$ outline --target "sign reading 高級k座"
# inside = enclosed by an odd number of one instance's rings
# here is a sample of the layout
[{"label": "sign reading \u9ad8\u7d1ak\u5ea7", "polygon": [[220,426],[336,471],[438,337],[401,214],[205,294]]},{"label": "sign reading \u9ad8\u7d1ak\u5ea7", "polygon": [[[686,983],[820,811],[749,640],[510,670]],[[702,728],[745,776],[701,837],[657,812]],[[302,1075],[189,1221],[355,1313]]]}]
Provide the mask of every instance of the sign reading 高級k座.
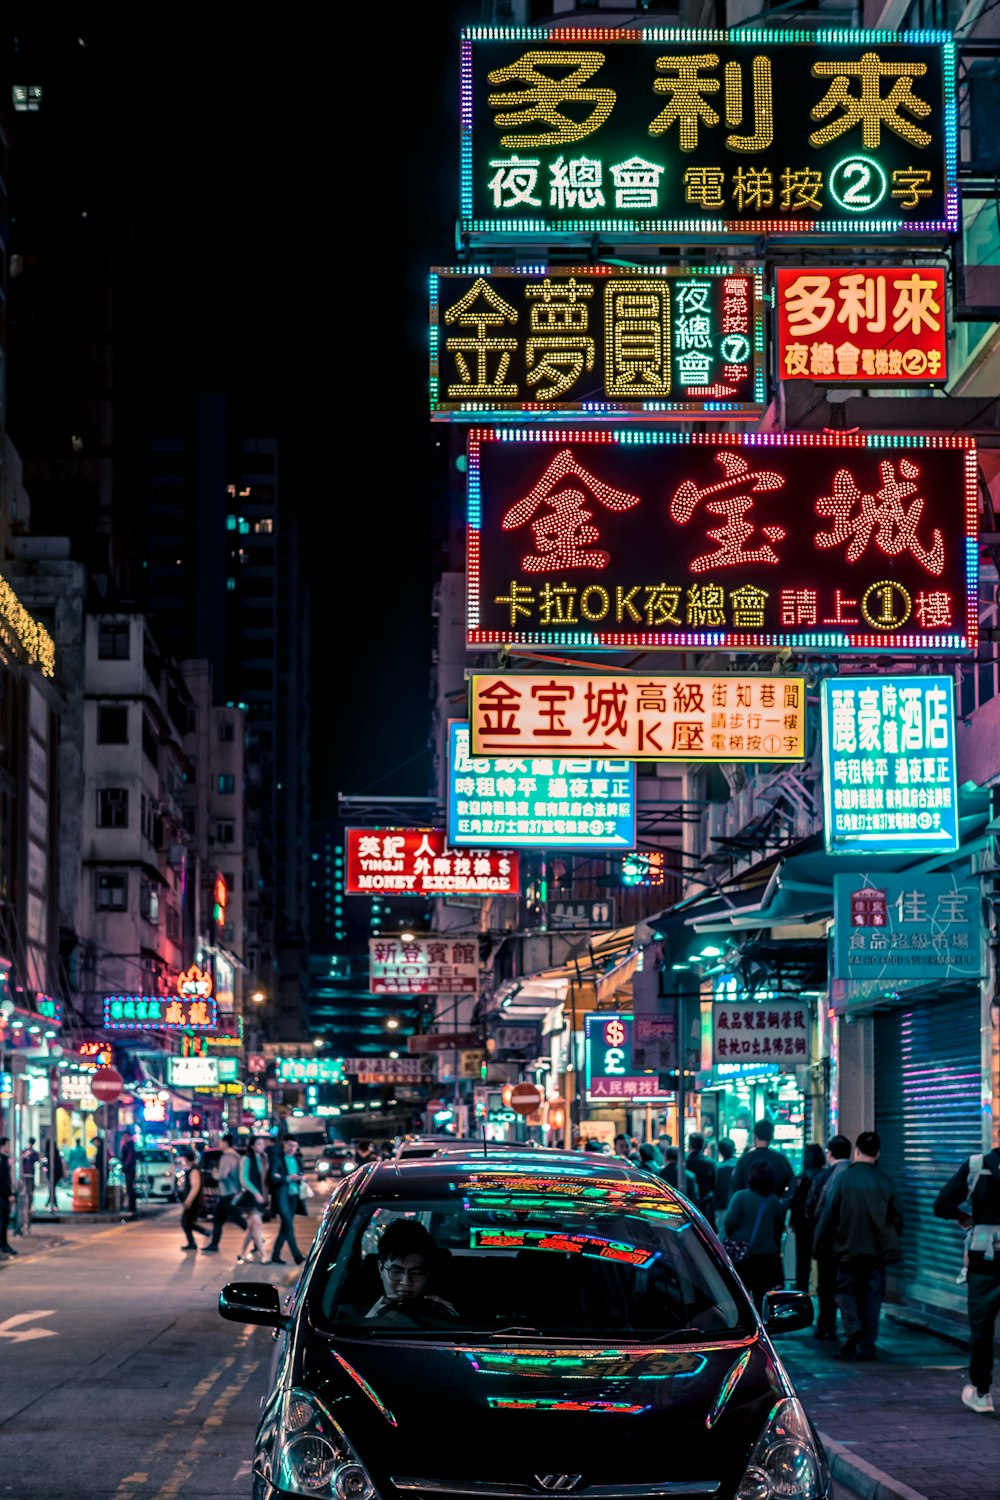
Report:
[{"label": "sign reading \u9ad8\u7d1ak\u5ea7", "polygon": [[517,894],[519,890],[519,855],[515,852],[447,848],[444,828],[366,830],[349,828],[346,832],[346,894],[365,894],[376,891],[415,895],[427,895],[455,893],[473,895]]},{"label": "sign reading \u9ad8\u7d1ak\u5ea7", "polygon": [[776,290],[779,378],[860,385],[906,385],[946,380],[947,340],[945,271],[939,267],[908,267],[886,268],[777,268]]},{"label": "sign reading \u9ad8\u7d1ak\u5ea7", "polygon": [[857,433],[762,434],[483,429],[470,429],[468,446],[467,645],[551,645],[573,649],[811,649],[823,651],[961,651],[978,640],[978,550],[978,490],[975,440],[964,436],[895,436]]},{"label": "sign reading \u9ad8\u7d1ak\u5ea7", "polygon": [[627,237],[676,235],[703,239],[737,235],[933,235],[957,228],[955,46],[947,32],[741,30],[731,38],[715,31],[466,28],[462,43],[460,231],[472,239],[611,232]]}]

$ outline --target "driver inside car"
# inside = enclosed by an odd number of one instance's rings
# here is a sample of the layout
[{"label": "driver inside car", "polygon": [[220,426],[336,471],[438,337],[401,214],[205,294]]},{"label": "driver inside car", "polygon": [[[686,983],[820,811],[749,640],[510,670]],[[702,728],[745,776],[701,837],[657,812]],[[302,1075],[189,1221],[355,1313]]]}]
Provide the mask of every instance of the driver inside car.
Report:
[{"label": "driver inside car", "polygon": [[365,1316],[369,1319],[391,1316],[409,1318],[421,1323],[442,1318],[458,1318],[458,1311],[448,1300],[431,1290],[438,1253],[434,1239],[422,1224],[411,1219],[397,1219],[387,1226],[379,1241],[377,1259],[383,1292]]}]

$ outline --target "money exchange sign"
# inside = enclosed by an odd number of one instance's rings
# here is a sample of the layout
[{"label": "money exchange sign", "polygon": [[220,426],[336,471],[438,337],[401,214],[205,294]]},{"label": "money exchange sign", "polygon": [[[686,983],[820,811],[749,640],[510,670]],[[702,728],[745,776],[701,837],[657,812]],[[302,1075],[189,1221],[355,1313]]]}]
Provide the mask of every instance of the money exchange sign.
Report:
[{"label": "money exchange sign", "polygon": [[640,1067],[633,1055],[633,1034],[636,1018],[629,1013],[592,1012],[584,1015],[585,1051],[585,1081],[586,1095],[589,1100],[614,1099],[618,1100],[663,1098],[667,1091],[660,1086],[658,1072]]},{"label": "money exchange sign", "polygon": [[473,238],[609,232],[628,236],[839,235],[953,232],[957,226],[955,82],[954,45],[945,32],[831,31],[812,34],[743,28],[732,42],[715,32],[648,29],[619,32],[488,27],[466,29],[462,44],[462,164],[460,230]]},{"label": "money exchange sign", "polygon": [[471,728],[474,753],[551,753],[556,746],[565,755],[607,753],[634,760],[722,761],[789,761],[805,759],[805,680],[800,677],[729,676],[693,677],[663,674],[544,675],[474,675],[471,680]]},{"label": "money exchange sign", "polygon": [[778,269],[776,291],[779,377],[784,380],[804,380],[861,385],[906,385],[946,380],[947,343],[945,270],[937,267]]},{"label": "money exchange sign", "polygon": [[489,268],[436,269],[431,275],[431,416],[482,420],[484,413],[623,415],[731,418],[760,414],[764,404],[762,275],[720,266],[695,271],[687,268],[582,266],[521,270]]},{"label": "money exchange sign", "polygon": [[821,684],[825,848],[832,853],[865,851],[889,853],[958,849],[959,834],[953,677],[948,676],[830,677]]},{"label": "money exchange sign", "polygon": [[519,855],[511,853],[451,849],[447,847],[445,830],[436,828],[412,829],[403,828],[372,830],[348,828],[346,832],[347,855],[345,892],[349,895],[383,891],[415,895],[458,893],[474,895],[517,894],[519,890]]},{"label": "money exchange sign", "polygon": [[761,434],[484,429],[470,429],[468,445],[467,645],[552,645],[574,649],[811,649],[825,651],[959,651],[978,639],[978,551],[966,543],[978,533],[976,442],[967,437],[900,437],[857,433]]}]

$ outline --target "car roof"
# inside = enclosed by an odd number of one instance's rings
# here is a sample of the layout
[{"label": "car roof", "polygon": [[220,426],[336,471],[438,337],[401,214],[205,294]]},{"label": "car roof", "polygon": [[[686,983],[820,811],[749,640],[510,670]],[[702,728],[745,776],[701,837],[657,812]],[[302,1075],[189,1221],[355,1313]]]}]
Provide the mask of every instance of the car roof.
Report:
[{"label": "car roof", "polygon": [[366,1196],[398,1192],[405,1183],[405,1192],[436,1197],[447,1185],[458,1179],[478,1177],[491,1170],[515,1175],[520,1171],[530,1171],[531,1175],[540,1178],[550,1175],[555,1178],[641,1184],[653,1196],[678,1201],[689,1207],[685,1199],[660,1178],[637,1167],[624,1159],[549,1148],[520,1149],[487,1143],[485,1160],[481,1141],[473,1149],[452,1151],[422,1158],[406,1159],[391,1158],[362,1169],[359,1191]]}]

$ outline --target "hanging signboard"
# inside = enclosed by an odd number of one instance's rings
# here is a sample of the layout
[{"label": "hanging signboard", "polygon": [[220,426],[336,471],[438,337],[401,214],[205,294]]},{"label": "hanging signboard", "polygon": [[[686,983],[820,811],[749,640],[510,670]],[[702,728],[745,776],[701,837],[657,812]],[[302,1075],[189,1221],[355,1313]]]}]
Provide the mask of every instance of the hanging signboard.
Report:
[{"label": "hanging signboard", "polygon": [[768,677],[753,673],[721,677],[605,673],[573,675],[488,674],[471,677],[471,728],[474,752],[495,755],[503,749],[531,756],[559,746],[566,754],[608,753],[634,760],[721,761],[799,761],[805,757],[805,679],[800,677]]},{"label": "hanging signboard", "polygon": [[821,685],[825,843],[830,853],[951,851],[959,848],[959,833],[953,677],[947,676],[852,676],[827,678]]},{"label": "hanging signboard", "polygon": [[833,950],[835,979],[847,981],[847,996],[866,995],[938,980],[980,980],[980,949],[979,891],[972,881],[953,875],[930,875],[908,872],[891,875],[864,873],[833,876],[834,906]]},{"label": "hanging signboard", "polygon": [[407,1042],[407,1049],[410,1054],[436,1053],[441,1052],[471,1049],[482,1045],[483,1037],[482,1030],[463,1029],[436,1033],[426,1033],[410,1036]]},{"label": "hanging signboard", "polygon": [[641,1068],[633,1054],[635,1017],[628,1013],[592,1012],[584,1015],[585,1052],[585,1086],[587,1100],[594,1101],[609,1099],[626,1100],[664,1099],[667,1091],[660,1087],[658,1072]]},{"label": "hanging signboard", "polygon": [[369,941],[369,991],[378,994],[477,994],[479,981],[479,956],[478,941],[425,938],[376,938]]},{"label": "hanging signboard", "polygon": [[778,1062],[788,1069],[809,1061],[809,1011],[806,1005],[772,1001],[741,1003],[715,1003],[712,1007],[713,1065],[735,1063]]},{"label": "hanging signboard", "polygon": [[441,894],[486,895],[518,894],[519,890],[519,855],[485,850],[458,850],[447,847],[446,831],[439,828],[398,828],[375,830],[348,828],[346,832],[346,895],[382,892],[423,896]]},{"label": "hanging signboard", "polygon": [[432,1065],[429,1059],[398,1057],[358,1057],[343,1059],[344,1071],[361,1079],[377,1077],[377,1081],[393,1081],[397,1079],[419,1079],[432,1072]]},{"label": "hanging signboard", "polygon": [[275,1061],[275,1080],[280,1083],[342,1083],[344,1071],[341,1058],[313,1057],[278,1057]]},{"label": "hanging signboard", "polygon": [[468,446],[467,646],[546,645],[578,650],[629,649],[884,651],[957,651],[971,648],[978,639],[978,548],[978,484],[975,440],[964,436],[898,436],[851,433],[729,434],[486,428],[470,430]]},{"label": "hanging signboard", "polygon": [[924,236],[957,229],[955,48],[947,32],[740,30],[731,40],[719,31],[471,27],[463,30],[461,107],[462,163],[459,231],[474,242],[559,235],[713,239],[737,236]]},{"label": "hanging signboard", "polygon": [[470,755],[470,726],[466,721],[449,722],[448,793],[448,843],[459,847],[467,844],[556,849],[631,849],[635,842],[636,814],[636,775],[634,763],[622,758],[551,757],[552,745],[545,757],[515,755],[496,758]]},{"label": "hanging signboard", "polygon": [[909,267],[777,268],[776,297],[779,377],[784,380],[811,380],[827,385],[841,383],[861,386],[912,385],[945,381],[947,370],[947,340],[945,270],[939,267]]},{"label": "hanging signboard", "polygon": [[178,1087],[214,1087],[219,1081],[218,1058],[206,1056],[167,1056],[167,1080],[170,1085]]},{"label": "hanging signboard", "polygon": [[129,996],[107,997],[104,1002],[104,1030],[182,1030],[186,1029],[202,1031],[215,1028],[217,1021],[217,1004],[213,998],[193,998],[162,996]]},{"label": "hanging signboard", "polygon": [[655,266],[617,267],[597,265],[577,267],[434,269],[430,279],[431,418],[482,420],[485,413],[563,417],[572,413],[596,417],[639,414],[646,418],[741,418],[761,414],[765,402],[763,292],[761,271],[720,266],[697,269]]}]

